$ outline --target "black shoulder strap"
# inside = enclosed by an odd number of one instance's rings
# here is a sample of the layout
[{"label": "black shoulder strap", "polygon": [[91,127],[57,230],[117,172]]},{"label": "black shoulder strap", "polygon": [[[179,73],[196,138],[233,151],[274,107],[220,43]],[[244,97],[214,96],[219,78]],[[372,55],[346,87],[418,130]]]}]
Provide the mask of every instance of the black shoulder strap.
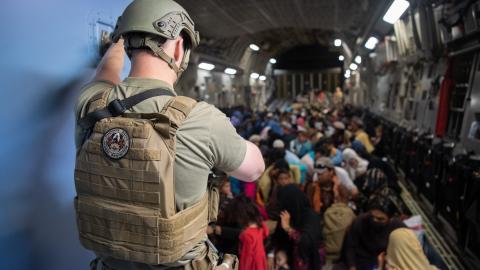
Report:
[{"label": "black shoulder strap", "polygon": [[97,110],[87,114],[86,116],[79,120],[78,124],[84,129],[91,129],[95,124],[97,122],[102,119],[112,117],[116,117],[122,115],[126,111],[132,108],[132,107],[145,100],[157,96],[175,96],[173,92],[169,90],[165,89],[152,89],[143,92],[136,95],[131,96],[122,100],[116,99],[110,102],[105,108]]}]

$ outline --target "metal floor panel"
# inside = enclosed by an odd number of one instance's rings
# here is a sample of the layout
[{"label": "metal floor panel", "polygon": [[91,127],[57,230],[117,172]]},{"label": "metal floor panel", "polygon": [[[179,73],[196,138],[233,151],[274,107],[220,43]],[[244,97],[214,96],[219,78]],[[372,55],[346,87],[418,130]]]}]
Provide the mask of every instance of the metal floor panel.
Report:
[{"label": "metal floor panel", "polygon": [[466,269],[460,261],[456,253],[441,234],[435,227],[429,218],[429,217],[415,200],[406,186],[402,181],[399,181],[400,186],[402,189],[401,197],[413,215],[418,215],[422,216],[423,224],[425,231],[429,241],[432,246],[437,252],[449,270],[464,270]]}]

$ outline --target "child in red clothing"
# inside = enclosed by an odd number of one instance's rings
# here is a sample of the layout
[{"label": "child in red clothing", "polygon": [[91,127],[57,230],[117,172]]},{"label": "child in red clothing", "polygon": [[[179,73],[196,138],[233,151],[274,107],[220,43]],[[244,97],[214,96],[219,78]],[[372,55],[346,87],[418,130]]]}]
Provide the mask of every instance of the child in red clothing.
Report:
[{"label": "child in red clothing", "polygon": [[267,237],[269,232],[264,222],[262,222],[262,217],[257,207],[252,200],[247,197],[242,195],[234,199],[233,204],[231,209],[237,213],[237,222],[244,228],[239,237],[240,241],[239,248],[239,270],[266,270],[267,268],[266,254],[264,245],[264,241]]}]

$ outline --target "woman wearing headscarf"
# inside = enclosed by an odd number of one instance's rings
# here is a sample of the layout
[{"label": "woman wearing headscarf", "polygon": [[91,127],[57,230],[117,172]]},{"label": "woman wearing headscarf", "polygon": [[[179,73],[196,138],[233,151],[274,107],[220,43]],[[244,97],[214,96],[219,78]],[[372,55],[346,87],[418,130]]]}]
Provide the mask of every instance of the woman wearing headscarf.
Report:
[{"label": "woman wearing headscarf", "polygon": [[366,160],[360,157],[354,150],[350,148],[346,148],[343,152],[342,154],[343,160],[345,163],[345,168],[349,174],[350,178],[355,181],[356,178],[361,176],[365,174],[368,168],[369,162]]},{"label": "woman wearing headscarf", "polygon": [[379,258],[379,270],[415,270],[419,269],[426,270],[436,270],[438,268],[430,264],[424,253],[419,241],[413,231],[407,228],[401,228],[395,230],[390,234],[388,244],[386,256],[383,253]]},{"label": "woman wearing headscarf", "polygon": [[399,211],[394,203],[386,196],[376,196],[368,201],[368,212],[360,215],[354,220],[346,236],[342,252],[342,263],[350,270],[370,270],[376,265],[378,255],[386,251],[389,236],[392,231],[405,226],[400,220],[391,217],[398,215]]},{"label": "woman wearing headscarf", "polygon": [[311,208],[307,198],[303,192],[296,185],[288,185],[278,190],[277,201],[281,211],[280,217],[281,219],[272,237],[272,247],[273,251],[278,250],[286,250],[293,269],[300,270],[317,270],[321,269],[322,257],[320,250],[321,226],[320,219]]}]

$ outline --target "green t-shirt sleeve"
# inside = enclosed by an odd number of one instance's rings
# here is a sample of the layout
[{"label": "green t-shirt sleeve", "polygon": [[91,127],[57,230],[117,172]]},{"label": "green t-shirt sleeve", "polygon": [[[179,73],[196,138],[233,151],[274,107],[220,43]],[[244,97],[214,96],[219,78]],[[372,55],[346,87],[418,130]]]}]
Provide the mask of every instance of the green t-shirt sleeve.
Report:
[{"label": "green t-shirt sleeve", "polygon": [[[106,89],[114,86],[114,84],[110,82],[106,81],[94,81],[89,83],[83,87],[75,105],[75,119],[77,123],[79,119],[85,116],[87,112],[87,104],[89,100],[102,91]],[[85,135],[85,131],[76,124],[75,131],[75,139],[76,147],[79,148],[83,142]]]},{"label": "green t-shirt sleeve", "polygon": [[246,152],[246,141],[237,133],[227,116],[216,108],[213,108],[212,116],[210,126],[210,147],[212,151],[214,167],[225,172],[231,172],[239,168],[244,159]]},{"label": "green t-shirt sleeve", "polygon": [[94,81],[90,83],[89,83],[83,87],[79,96],[76,103],[75,110],[75,115],[77,120],[85,115],[87,110],[86,106],[88,101],[103,90],[104,90],[115,85],[114,84],[110,82],[106,81]]}]

